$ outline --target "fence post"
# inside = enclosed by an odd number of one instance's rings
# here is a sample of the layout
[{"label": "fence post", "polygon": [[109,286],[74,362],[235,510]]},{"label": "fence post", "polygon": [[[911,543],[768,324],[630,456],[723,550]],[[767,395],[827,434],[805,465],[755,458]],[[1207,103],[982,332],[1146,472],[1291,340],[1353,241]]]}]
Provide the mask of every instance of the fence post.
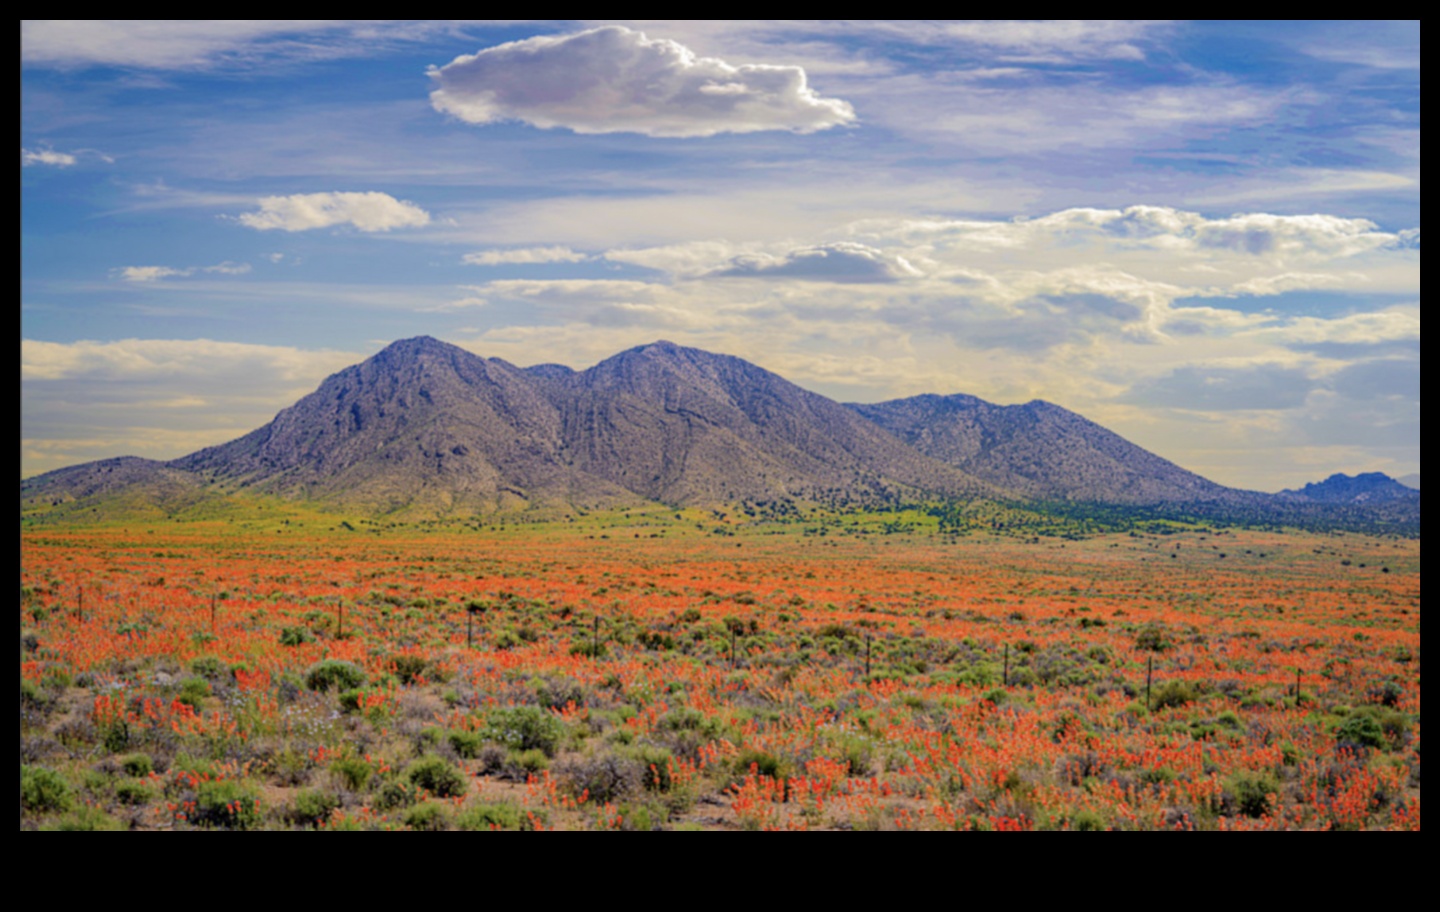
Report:
[{"label": "fence post", "polygon": [[1147,675],[1146,698],[1146,707],[1147,713],[1152,711],[1151,691],[1153,676],[1153,655],[1147,659]]}]

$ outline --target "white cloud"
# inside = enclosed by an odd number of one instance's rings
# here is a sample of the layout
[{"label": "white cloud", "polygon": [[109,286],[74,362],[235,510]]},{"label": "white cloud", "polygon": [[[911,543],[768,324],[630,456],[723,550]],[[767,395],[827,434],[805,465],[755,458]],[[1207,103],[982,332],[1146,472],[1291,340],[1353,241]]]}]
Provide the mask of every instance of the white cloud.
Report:
[{"label": "white cloud", "polygon": [[124,281],[140,283],[154,282],[173,277],[188,277],[200,273],[228,275],[244,275],[253,271],[249,263],[233,263],[229,261],[211,266],[178,268],[163,266],[132,266],[120,268],[114,272],[115,277]]},{"label": "white cloud", "polygon": [[618,26],[609,26],[567,35],[538,37],[488,48],[429,71],[439,86],[430,96],[435,109],[476,125],[514,119],[542,128],[564,127],[579,133],[633,132],[656,137],[705,137],[719,134],[782,130],[809,133],[852,122],[856,114],[847,102],[822,97],[809,87],[801,67],[754,64],[734,66],[716,58],[700,57],[683,45]]},{"label": "white cloud", "polygon": [[591,257],[563,246],[501,250],[488,250],[465,255],[462,260],[467,264],[481,266],[521,265],[583,262]]},{"label": "white cloud", "polygon": [[67,167],[75,165],[77,161],[76,156],[68,153],[57,152],[50,149],[29,150],[22,147],[21,152],[22,167],[27,167],[35,165],[43,165],[59,167]]},{"label": "white cloud", "polygon": [[419,227],[429,224],[431,217],[427,212],[414,204],[380,192],[328,192],[266,197],[259,200],[260,211],[237,216],[240,223],[257,230],[280,230],[295,232],[348,224],[364,232],[382,232],[405,227]]},{"label": "white cloud", "polygon": [[892,282],[922,275],[902,256],[890,256],[874,248],[851,242],[839,242],[788,251],[782,255],[758,254],[735,257],[726,266],[709,273],[712,278],[772,278],[859,284]]}]

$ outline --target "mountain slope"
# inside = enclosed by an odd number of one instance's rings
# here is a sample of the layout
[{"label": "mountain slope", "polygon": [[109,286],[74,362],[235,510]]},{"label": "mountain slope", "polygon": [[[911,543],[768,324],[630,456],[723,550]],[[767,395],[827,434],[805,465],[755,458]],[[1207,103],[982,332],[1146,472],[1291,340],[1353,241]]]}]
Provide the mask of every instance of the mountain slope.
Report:
[{"label": "mountain slope", "polygon": [[370,359],[330,377],[318,389],[278,415],[274,421],[238,440],[173,461],[172,466],[221,482],[255,487],[267,493],[392,510],[404,508],[444,512],[453,509],[492,509],[534,501],[569,500],[604,502],[625,497],[627,493],[601,480],[577,474],[565,463],[558,413],[527,374],[499,359],[485,359],[432,338],[399,341]]},{"label": "mountain slope", "polygon": [[562,375],[546,371],[547,389],[562,417],[564,436],[576,466],[649,498],[672,503],[719,502],[744,498],[799,497],[865,497],[924,491],[960,496],[999,496],[1002,492],[918,454],[838,404],[740,359],[661,342],[621,353],[584,372]]},{"label": "mountain slope", "polygon": [[1190,502],[1237,502],[1261,497],[1229,489],[1187,471],[1068,410],[1040,401],[1018,406],[997,406],[968,395],[926,395],[872,405],[849,405],[851,409],[924,454],[958,468],[989,483],[1038,499],[1121,504],[1158,504]]}]

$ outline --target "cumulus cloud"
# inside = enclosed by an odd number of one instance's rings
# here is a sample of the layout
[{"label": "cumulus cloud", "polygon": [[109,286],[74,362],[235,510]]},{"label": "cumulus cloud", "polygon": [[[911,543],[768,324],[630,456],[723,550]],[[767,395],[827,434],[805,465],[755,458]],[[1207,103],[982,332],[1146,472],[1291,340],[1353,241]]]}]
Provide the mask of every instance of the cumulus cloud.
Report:
[{"label": "cumulus cloud", "polygon": [[249,263],[233,263],[229,261],[211,266],[178,268],[165,266],[132,266],[120,268],[112,274],[123,281],[141,283],[154,282],[173,277],[187,277],[202,273],[229,275],[241,275],[250,273],[253,269]]},{"label": "cumulus cloud", "polygon": [[48,148],[32,150],[21,147],[21,159],[22,167],[28,167],[36,165],[43,165],[57,167],[68,167],[77,164],[77,157],[73,154],[58,152]]},{"label": "cumulus cloud", "polygon": [[859,244],[842,242],[833,244],[797,249],[779,256],[763,254],[736,257],[726,266],[710,273],[711,277],[775,278],[846,283],[880,283],[897,281],[902,278],[920,276],[920,272],[902,257],[888,256],[879,250]]},{"label": "cumulus cloud", "polygon": [[591,257],[563,246],[483,251],[464,255],[463,263],[480,266],[521,265],[583,262]]},{"label": "cumulus cloud", "polygon": [[686,138],[776,130],[810,133],[853,122],[855,110],[845,101],[822,97],[809,87],[805,71],[797,66],[748,64],[735,66],[715,58],[700,57],[684,45],[614,25],[566,35],[537,37],[485,49],[429,71],[438,86],[430,95],[434,109],[475,125],[515,119],[543,129],[560,127],[587,134],[630,132],[657,137]]},{"label": "cumulus cloud", "polygon": [[422,227],[430,223],[431,215],[411,202],[398,200],[383,192],[327,192],[266,197],[259,200],[260,211],[238,215],[240,223],[257,230],[279,230],[295,232],[349,224],[363,232],[385,232],[397,228]]}]

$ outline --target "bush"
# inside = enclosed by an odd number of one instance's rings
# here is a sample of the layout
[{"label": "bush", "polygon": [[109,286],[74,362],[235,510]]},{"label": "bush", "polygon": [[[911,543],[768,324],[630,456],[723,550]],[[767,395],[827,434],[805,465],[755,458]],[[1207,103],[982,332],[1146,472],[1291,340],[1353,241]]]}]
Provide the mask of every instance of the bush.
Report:
[{"label": "bush", "polygon": [[181,690],[176,699],[180,703],[188,705],[197,712],[201,711],[203,702],[210,694],[210,686],[204,678],[190,678],[182,683]]},{"label": "bush", "polygon": [[589,801],[607,804],[641,789],[642,780],[640,764],[634,760],[611,751],[603,751],[592,756],[568,760],[559,768],[559,777],[568,791],[576,796],[585,795]]},{"label": "bush", "polygon": [[64,812],[70,808],[72,801],[72,790],[63,778],[56,772],[47,768],[21,766],[20,801],[23,810],[39,813]]},{"label": "bush", "polygon": [[413,805],[418,799],[418,789],[408,781],[392,779],[383,783],[377,791],[373,801],[374,807],[383,812]]},{"label": "bush", "polygon": [[549,760],[543,751],[536,750],[526,751],[507,751],[501,769],[503,777],[518,781],[527,781],[529,776],[537,774],[549,768]]},{"label": "bush", "polygon": [[1157,652],[1162,652],[1169,649],[1172,645],[1164,628],[1154,625],[1149,625],[1142,629],[1136,636],[1136,648]]},{"label": "bush", "polygon": [[366,675],[360,668],[352,663],[338,660],[326,660],[311,668],[307,673],[305,681],[307,688],[323,692],[333,690],[345,691],[358,688],[365,683]]},{"label": "bush", "polygon": [[529,828],[529,821],[518,806],[508,803],[478,805],[467,809],[460,814],[456,821],[457,828],[463,831],[516,830]]},{"label": "bush", "polygon": [[262,818],[260,798],[254,788],[232,780],[212,780],[199,783],[196,793],[196,808],[191,821],[201,826],[243,830],[257,827]]},{"label": "bush", "polygon": [[333,762],[329,768],[341,781],[347,789],[353,792],[359,792],[367,786],[375,772],[374,768],[365,760],[357,758],[344,758]]},{"label": "bush", "polygon": [[558,718],[536,707],[525,706],[511,709],[498,709],[490,714],[484,734],[485,739],[518,751],[540,750],[548,757],[554,756],[565,733],[565,727]]},{"label": "bush", "polygon": [[413,830],[426,831],[441,831],[449,829],[451,820],[449,810],[442,805],[428,802],[413,807],[407,811],[403,818],[405,825]]},{"label": "bush", "polygon": [[436,797],[445,798],[455,797],[465,794],[468,789],[468,782],[463,772],[440,757],[429,756],[419,759],[407,769],[406,776],[412,784]]},{"label": "bush", "polygon": [[208,679],[219,679],[227,670],[225,664],[219,659],[213,656],[203,656],[193,660],[190,666],[192,673]]},{"label": "bush", "polygon": [[300,792],[296,795],[287,814],[288,818],[293,822],[301,825],[314,826],[329,819],[333,812],[340,807],[340,799],[333,794],[316,790],[308,789]]},{"label": "bush", "polygon": [[429,661],[426,657],[417,655],[398,655],[392,660],[395,666],[395,674],[403,685],[410,685],[420,678],[429,665]]},{"label": "bush", "polygon": [[83,806],[56,823],[42,829],[53,831],[118,831],[124,829],[122,823],[97,808],[87,806]]},{"label": "bush", "polygon": [[128,777],[141,778],[148,776],[153,771],[153,761],[149,755],[142,753],[137,753],[124,758],[121,762],[121,768]]},{"label": "bush", "polygon": [[131,781],[117,784],[115,792],[117,800],[123,804],[131,806],[138,806],[147,804],[154,799],[154,791],[144,783]]},{"label": "bush", "polygon": [[1152,704],[1155,709],[1171,707],[1180,707],[1199,700],[1199,693],[1191,683],[1181,680],[1171,680],[1163,683],[1154,689],[1152,693]]},{"label": "bush", "polygon": [[1265,816],[1274,809],[1272,797],[1280,792],[1280,785],[1274,777],[1268,774],[1251,771],[1238,771],[1227,780],[1225,788],[1227,796],[1233,799],[1236,809],[1246,816],[1257,818]]},{"label": "bush", "polygon": [[1384,749],[1387,744],[1386,733],[1380,722],[1373,715],[1366,713],[1355,713],[1344,720],[1336,729],[1337,741],[1343,745],[1351,745],[1373,749]]},{"label": "bush", "polygon": [[282,646],[295,647],[314,642],[315,638],[309,629],[304,627],[282,628],[279,642]]},{"label": "bush", "polygon": [[485,745],[485,738],[481,733],[461,730],[452,730],[447,735],[447,740],[458,756],[467,759],[477,759]]}]

